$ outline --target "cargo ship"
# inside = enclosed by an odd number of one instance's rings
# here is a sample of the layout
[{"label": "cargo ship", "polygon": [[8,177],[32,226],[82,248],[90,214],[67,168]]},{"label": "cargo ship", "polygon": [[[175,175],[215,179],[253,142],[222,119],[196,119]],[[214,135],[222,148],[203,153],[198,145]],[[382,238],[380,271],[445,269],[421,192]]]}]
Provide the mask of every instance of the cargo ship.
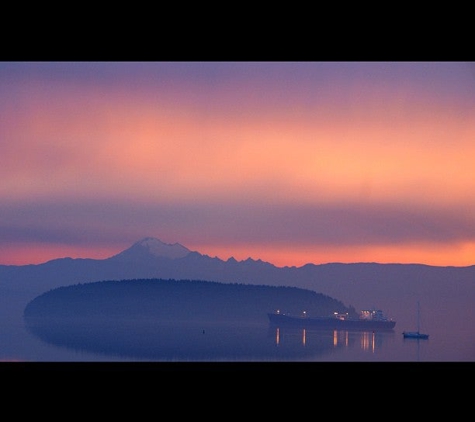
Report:
[{"label": "cargo ship", "polygon": [[301,315],[293,315],[282,313],[278,311],[268,314],[269,321],[271,325],[276,326],[300,328],[343,330],[372,331],[392,331],[396,325],[396,321],[387,318],[381,310],[362,310],[357,318],[347,316],[349,315],[335,312],[333,315],[324,317],[308,317],[304,311]]}]

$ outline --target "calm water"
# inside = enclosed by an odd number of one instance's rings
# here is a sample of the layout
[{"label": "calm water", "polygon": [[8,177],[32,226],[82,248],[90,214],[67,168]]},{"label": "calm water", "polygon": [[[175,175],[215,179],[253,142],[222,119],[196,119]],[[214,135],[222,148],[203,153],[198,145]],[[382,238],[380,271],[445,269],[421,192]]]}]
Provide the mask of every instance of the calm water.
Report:
[{"label": "calm water", "polygon": [[161,326],[157,324],[104,324],[100,326],[82,326],[60,325],[52,328],[41,326],[26,327],[24,323],[18,322],[1,327],[3,340],[0,352],[2,361],[68,361],[160,361],[166,362],[187,361],[206,362],[212,361],[239,362],[269,361],[322,362],[472,362],[475,356],[475,343],[473,331],[442,332],[433,326],[424,331],[431,333],[428,340],[404,339],[401,331],[387,332],[362,332],[277,328],[264,324],[233,326],[216,324],[204,326]]},{"label": "calm water", "polygon": [[265,319],[253,325],[237,326],[219,324],[176,326],[165,326],[150,322],[105,323],[100,326],[63,324],[26,326],[22,316],[25,298],[11,297],[6,293],[0,297],[0,360],[6,362],[20,361],[33,362],[133,362],[137,361],[168,362],[350,362],[475,362],[475,330],[473,306],[464,305],[465,313],[449,311],[461,305],[459,300],[449,309],[449,301],[444,302],[444,315],[440,313],[440,301],[437,306],[425,303],[425,317],[421,331],[430,334],[429,340],[403,339],[402,331],[416,329],[414,313],[402,312],[394,316],[398,322],[393,332],[357,332],[271,328]]}]

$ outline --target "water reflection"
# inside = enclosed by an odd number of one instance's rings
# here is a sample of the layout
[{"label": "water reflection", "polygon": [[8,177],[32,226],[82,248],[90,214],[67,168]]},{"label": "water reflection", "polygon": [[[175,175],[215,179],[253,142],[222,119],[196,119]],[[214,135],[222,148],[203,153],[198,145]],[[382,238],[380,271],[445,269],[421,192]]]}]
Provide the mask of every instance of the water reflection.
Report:
[{"label": "water reflection", "polygon": [[322,344],[331,344],[334,349],[339,348],[359,348],[366,352],[373,353],[382,347],[385,335],[391,335],[387,333],[378,332],[338,330],[314,330],[285,327],[273,327],[269,328],[275,339],[275,344],[279,346],[288,342],[300,343],[301,347],[317,347]]},{"label": "water reflection", "polygon": [[87,352],[97,354],[97,360],[107,361],[107,357],[119,357],[125,360],[178,361],[316,361],[341,349],[360,349],[371,354],[382,346],[385,334],[376,332],[355,332],[331,330],[315,330],[277,327],[262,323],[254,324],[208,323],[166,324],[150,321],[130,321],[106,320],[102,321],[68,320],[31,319],[25,321],[28,332],[42,341],[60,348],[65,348],[79,352]]},{"label": "water reflection", "polygon": [[404,337],[403,340],[404,344],[406,344],[410,347],[412,343],[415,347],[416,345],[415,361],[419,362],[421,361],[420,352],[420,343],[428,343],[428,339],[413,338],[409,337],[408,338]]}]

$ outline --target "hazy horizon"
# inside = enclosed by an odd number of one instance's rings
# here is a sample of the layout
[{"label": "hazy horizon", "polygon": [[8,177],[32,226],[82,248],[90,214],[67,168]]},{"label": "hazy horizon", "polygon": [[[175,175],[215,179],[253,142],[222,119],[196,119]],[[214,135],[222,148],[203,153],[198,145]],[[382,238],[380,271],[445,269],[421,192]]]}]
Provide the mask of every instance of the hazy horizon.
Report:
[{"label": "hazy horizon", "polygon": [[[220,259],[224,262],[234,259],[238,262],[244,262],[249,259],[256,261],[262,261],[272,265],[278,268],[293,267],[299,268],[309,264],[312,265],[337,264],[402,264],[398,262],[388,262],[384,263],[371,261],[347,262],[343,263],[338,261],[318,263],[308,262],[301,265],[277,265],[272,262],[263,260],[258,257],[250,257],[239,259],[237,259],[233,256],[223,259],[217,256],[211,256],[198,250],[192,250],[183,245],[178,242],[170,243],[166,243],[157,238],[147,236],[134,242],[124,249],[116,252],[108,256],[98,258],[94,258],[86,256],[77,257],[65,256],[58,256],[41,262],[21,264],[4,264],[0,262],[0,265],[12,265],[16,266],[31,265],[38,265],[47,263],[47,262],[59,259],[95,259],[99,260],[111,258],[125,251],[134,246],[152,241],[158,241],[166,248],[172,250],[176,247],[181,251],[177,256],[173,256],[173,253],[168,253],[163,250],[153,250],[155,246],[150,246],[149,252],[153,255],[175,259],[184,257],[183,250],[188,250],[190,254],[194,252],[202,255]],[[424,265],[438,267],[467,267],[474,266],[475,264],[471,264],[460,266],[439,266],[413,262],[406,264]]]},{"label": "hazy horizon", "polygon": [[467,62],[0,62],[0,158],[0,265],[40,264],[61,257],[104,259],[121,252],[144,237],[154,237],[168,244],[179,243],[193,251],[226,260],[260,259],[279,267],[340,262],[412,263],[439,266],[467,266],[475,264],[475,195],[472,184],[475,179],[475,63]]}]

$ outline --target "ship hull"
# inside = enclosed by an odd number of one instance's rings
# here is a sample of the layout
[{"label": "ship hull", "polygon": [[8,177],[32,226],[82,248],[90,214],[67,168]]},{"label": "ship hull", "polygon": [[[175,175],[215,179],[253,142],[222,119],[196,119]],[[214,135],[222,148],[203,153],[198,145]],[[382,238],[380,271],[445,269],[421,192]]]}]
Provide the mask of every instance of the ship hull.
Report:
[{"label": "ship hull", "polygon": [[396,322],[392,320],[375,320],[353,319],[341,319],[330,317],[324,317],[318,318],[291,316],[284,314],[268,313],[269,322],[275,326],[302,328],[324,329],[341,330],[370,331],[391,331],[394,329]]},{"label": "ship hull", "polygon": [[428,339],[429,337],[429,335],[418,332],[403,332],[403,338],[416,339]]}]

